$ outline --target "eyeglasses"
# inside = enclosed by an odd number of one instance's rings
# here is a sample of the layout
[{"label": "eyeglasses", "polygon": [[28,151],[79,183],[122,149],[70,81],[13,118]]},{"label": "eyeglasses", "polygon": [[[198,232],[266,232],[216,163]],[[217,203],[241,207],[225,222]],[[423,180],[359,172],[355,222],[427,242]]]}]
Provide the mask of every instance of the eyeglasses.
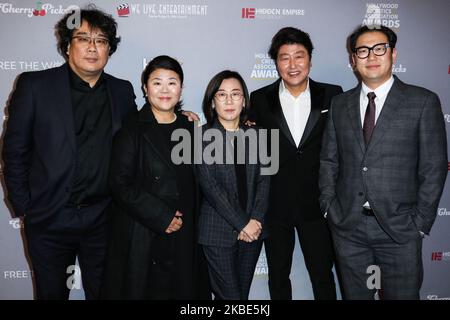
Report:
[{"label": "eyeglasses", "polygon": [[93,42],[97,48],[102,48],[102,49],[106,48],[109,44],[109,40],[107,38],[99,37],[96,38],[88,36],[76,35],[78,36],[74,36],[71,38],[75,39],[77,44],[83,47],[87,47]]},{"label": "eyeglasses", "polygon": [[215,95],[216,99],[221,102],[223,102],[227,100],[229,95],[230,95],[232,100],[234,101],[238,101],[242,98],[243,94],[241,92],[235,91],[237,92],[233,92],[230,94],[228,94],[224,92],[217,92]]},{"label": "eyeglasses", "polygon": [[356,48],[355,48],[354,52],[358,58],[363,59],[367,58],[370,54],[370,50],[371,51],[377,56],[382,56],[386,53],[387,49],[391,46],[387,43],[379,43],[371,47],[363,46]]}]

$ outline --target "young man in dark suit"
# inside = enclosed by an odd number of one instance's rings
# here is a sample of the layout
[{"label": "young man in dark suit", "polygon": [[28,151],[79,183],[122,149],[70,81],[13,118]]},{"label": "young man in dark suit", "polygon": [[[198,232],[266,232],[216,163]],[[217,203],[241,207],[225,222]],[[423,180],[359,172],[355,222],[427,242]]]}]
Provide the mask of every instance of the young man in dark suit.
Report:
[{"label": "young man in dark suit", "polygon": [[381,289],[380,299],[418,299],[423,276],[421,252],[423,236],[429,233],[435,219],[439,202],[447,175],[447,149],[445,125],[439,99],[436,94],[426,89],[406,84],[392,74],[392,66],[397,56],[396,44],[397,36],[391,29],[383,26],[376,28],[364,26],[357,29],[348,39],[354,66],[362,81],[359,85],[334,99],[330,111],[322,148],[320,173],[321,205],[331,228],[346,299],[373,299],[376,289]]},{"label": "young man in dark suit", "polygon": [[313,81],[309,76],[313,46],[308,34],[296,28],[289,27],[281,29],[273,38],[269,54],[276,63],[277,69],[281,78],[274,83],[251,93],[251,119],[263,128],[280,130],[279,151],[279,171],[271,179],[269,206],[266,219],[266,226],[270,235],[264,242],[269,271],[269,291],[272,299],[292,300],[292,292],[290,274],[295,243],[295,229],[297,231],[305,262],[312,284],[315,299],[336,299],[335,283],[332,271],[333,263],[333,251],[328,227],[319,207],[319,190],[318,186],[319,158],[323,131],[328,114],[328,109],[332,97],[342,92],[341,87]]},{"label": "young man in dark suit", "polygon": [[120,127],[125,116],[136,110],[135,97],[131,83],[116,78],[102,71],[121,40],[116,35],[117,24],[112,17],[93,7],[79,11],[81,25],[72,27],[70,21],[77,12],[66,14],[57,24],[58,47],[66,62],[63,66],[43,71],[24,73],[20,75],[8,109],[9,115],[4,141],[3,157],[5,165],[4,174],[8,195],[16,216],[24,217],[26,238],[34,274],[37,299],[68,299],[71,285],[71,276],[79,276],[78,272],[74,273],[75,261],[78,256],[86,299],[98,299],[106,247],[106,210],[111,200],[107,180],[112,139]]}]

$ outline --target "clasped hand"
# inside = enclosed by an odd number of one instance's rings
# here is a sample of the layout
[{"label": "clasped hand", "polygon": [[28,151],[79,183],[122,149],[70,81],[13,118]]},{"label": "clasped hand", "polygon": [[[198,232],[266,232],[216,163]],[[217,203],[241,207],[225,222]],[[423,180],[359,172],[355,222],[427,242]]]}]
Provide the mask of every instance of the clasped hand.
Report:
[{"label": "clasped hand", "polygon": [[241,240],[249,243],[254,241],[258,239],[262,231],[262,226],[260,222],[255,219],[250,219],[250,220],[246,226],[242,229],[238,236],[238,240]]},{"label": "clasped hand", "polygon": [[178,210],[175,214],[175,215],[168,227],[165,231],[168,234],[178,231],[182,226],[183,222],[182,219],[182,215],[184,215],[180,212]]}]

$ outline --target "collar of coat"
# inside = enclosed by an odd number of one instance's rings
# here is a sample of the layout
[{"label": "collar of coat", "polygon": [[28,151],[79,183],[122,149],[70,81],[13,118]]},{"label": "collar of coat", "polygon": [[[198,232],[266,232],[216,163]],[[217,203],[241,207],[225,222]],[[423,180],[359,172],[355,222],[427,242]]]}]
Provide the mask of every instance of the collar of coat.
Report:
[{"label": "collar of coat", "polygon": [[155,124],[157,123],[157,121],[151,109],[150,103],[146,102],[140,110],[139,109],[138,121],[143,122],[147,122]]}]

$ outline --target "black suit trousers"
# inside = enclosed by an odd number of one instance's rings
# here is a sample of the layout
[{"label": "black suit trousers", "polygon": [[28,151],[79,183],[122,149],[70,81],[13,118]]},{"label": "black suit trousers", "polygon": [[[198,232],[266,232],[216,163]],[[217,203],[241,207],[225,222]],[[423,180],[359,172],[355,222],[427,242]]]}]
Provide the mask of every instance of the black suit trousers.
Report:
[{"label": "black suit trousers", "polygon": [[[94,300],[99,298],[100,287],[103,273],[107,242],[106,212],[109,207],[109,200],[105,200],[94,205],[82,208],[70,207],[65,207],[58,211],[46,225],[36,225],[28,223],[25,216],[25,231],[28,250],[32,265],[35,284],[35,298],[39,300],[68,300],[71,288],[78,288],[81,279],[87,300]],[[79,269],[74,265],[78,257]]]},{"label": "black suit trousers", "polygon": [[292,290],[290,278],[290,274],[292,265],[292,258],[295,245],[295,229],[297,232],[299,241],[312,285],[315,300],[336,300],[336,291],[334,277],[332,271],[334,257],[334,253],[330,233],[325,219],[318,220],[297,222],[292,225],[289,225],[278,222],[272,222],[268,225],[269,231],[269,236],[264,242],[269,272],[269,287],[270,295],[272,300],[292,300]]}]

